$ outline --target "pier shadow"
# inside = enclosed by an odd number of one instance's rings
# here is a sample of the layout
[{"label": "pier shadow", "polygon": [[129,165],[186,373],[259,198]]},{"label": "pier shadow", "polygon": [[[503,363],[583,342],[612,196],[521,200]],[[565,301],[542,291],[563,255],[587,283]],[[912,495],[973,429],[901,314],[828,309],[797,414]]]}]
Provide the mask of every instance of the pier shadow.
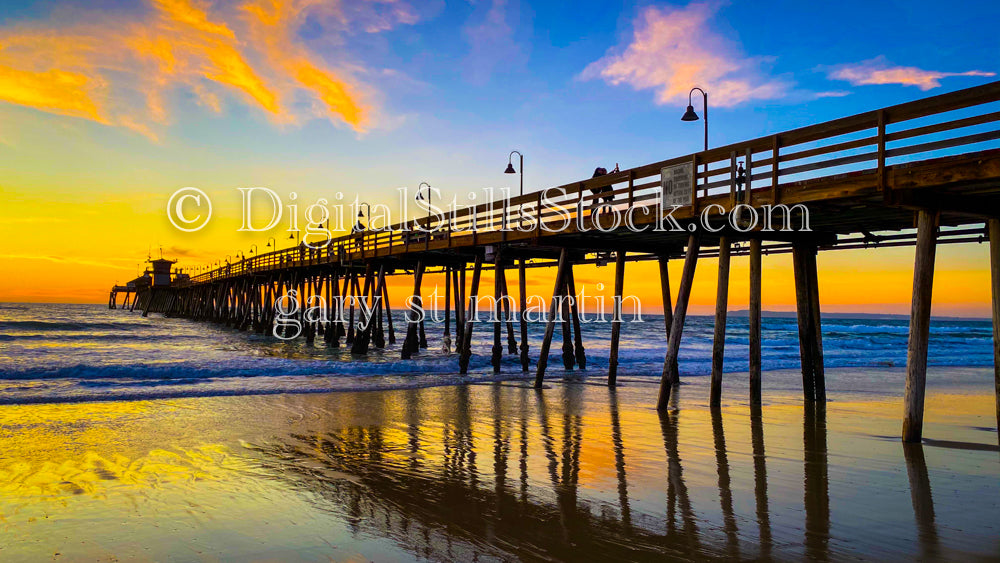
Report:
[{"label": "pier shadow", "polygon": [[825,405],[807,402],[804,408],[803,425],[803,455],[804,467],[805,545],[807,558],[814,561],[829,561],[830,517],[826,414]]},{"label": "pier shadow", "polygon": [[755,514],[757,519],[759,534],[759,546],[761,558],[769,559],[771,554],[772,542],[768,496],[766,460],[764,440],[762,409],[758,403],[750,407],[751,438],[754,473]]},{"label": "pier shadow", "polygon": [[902,443],[914,515],[917,527],[918,539],[922,560],[935,560],[940,559],[940,548],[930,481],[922,444],[918,443]]},{"label": "pier shadow", "polygon": [[[619,391],[570,384],[542,393],[524,387],[496,384],[437,389],[432,404],[427,403],[428,390],[402,391],[364,426],[347,426],[261,445],[261,462],[273,478],[307,492],[325,507],[342,514],[352,533],[385,538],[418,557],[435,560],[518,559],[592,560],[733,559],[771,560],[791,554],[776,555],[779,546],[801,545],[800,556],[817,561],[837,559],[830,549],[831,516],[826,414],[822,406],[806,405],[802,416],[803,512],[797,525],[784,526],[780,543],[774,536],[772,509],[798,500],[770,498],[765,440],[765,413],[759,406],[750,408],[748,442],[727,443],[736,432],[728,412],[681,410],[659,413],[624,408]],[[927,468],[920,445],[904,447],[921,555],[933,560],[940,552]],[[753,471],[746,490],[734,489],[741,471]],[[647,429],[659,424],[659,435],[650,442]],[[778,457],[779,479],[788,484],[780,469],[789,458]],[[804,530],[801,542],[786,534]],[[787,525],[788,511],[779,516]]]}]

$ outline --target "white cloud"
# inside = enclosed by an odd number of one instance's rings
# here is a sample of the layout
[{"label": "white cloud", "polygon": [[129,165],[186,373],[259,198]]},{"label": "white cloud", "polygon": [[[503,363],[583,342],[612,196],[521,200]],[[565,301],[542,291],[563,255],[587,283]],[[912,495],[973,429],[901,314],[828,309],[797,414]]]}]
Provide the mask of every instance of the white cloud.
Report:
[{"label": "white cloud", "polygon": [[766,76],[760,69],[770,58],[744,56],[737,45],[718,34],[711,22],[718,8],[715,3],[695,3],[683,8],[645,8],[635,20],[633,36],[627,45],[614,48],[606,56],[588,65],[581,75],[583,79],[600,78],[613,85],[627,84],[638,90],[655,89],[657,104],[685,104],[690,87],[699,86],[709,91],[714,106],[732,106],[756,99],[773,99],[783,97],[792,85],[784,81]]},{"label": "white cloud", "polygon": [[830,68],[827,75],[830,79],[846,81],[853,85],[874,85],[897,84],[907,86],[915,86],[925,91],[941,86],[940,79],[950,77],[994,77],[996,73],[977,70],[962,72],[945,72],[924,70],[916,67],[895,66],[890,64],[883,55],[875,58],[857,63],[841,65]]}]

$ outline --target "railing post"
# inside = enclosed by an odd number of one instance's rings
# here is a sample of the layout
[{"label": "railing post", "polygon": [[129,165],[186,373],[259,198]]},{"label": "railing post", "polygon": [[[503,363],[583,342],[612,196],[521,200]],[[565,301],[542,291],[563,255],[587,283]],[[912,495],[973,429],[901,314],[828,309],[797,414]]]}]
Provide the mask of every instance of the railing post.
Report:
[{"label": "railing post", "polygon": [[[697,154],[692,154],[692,175],[691,198],[692,214],[697,213],[697,197],[698,175],[697,170],[698,158]],[[707,163],[706,165],[706,182],[707,180]]]},{"label": "railing post", "polygon": [[454,227],[456,216],[457,209],[453,208],[451,220],[448,225],[447,232],[447,245],[450,249],[452,246],[452,231]]},{"label": "railing post", "polygon": [[736,151],[731,151],[730,156],[730,209],[736,206],[736,189],[737,167],[737,155]]},{"label": "railing post", "polygon": [[779,161],[780,139],[779,135],[774,135],[772,139],[771,188],[771,201],[772,205],[776,205],[780,202],[779,183]]},{"label": "railing post", "polygon": [[629,170],[628,177],[629,186],[628,187],[629,191],[628,200],[628,207],[631,208],[634,206],[634,179],[635,175],[634,170]]},{"label": "railing post", "polygon": [[540,238],[541,234],[542,216],[541,210],[542,198],[542,190],[537,192],[537,199],[535,211],[537,221],[535,229],[535,237],[536,239]]},{"label": "railing post", "polygon": [[501,224],[501,242],[507,242],[508,222],[508,201],[505,197],[503,201],[503,206]]},{"label": "railing post", "polygon": [[885,198],[888,199],[888,195],[887,182],[885,170],[886,160],[886,113],[884,109],[880,109],[877,113],[877,185],[879,190],[883,191]]}]

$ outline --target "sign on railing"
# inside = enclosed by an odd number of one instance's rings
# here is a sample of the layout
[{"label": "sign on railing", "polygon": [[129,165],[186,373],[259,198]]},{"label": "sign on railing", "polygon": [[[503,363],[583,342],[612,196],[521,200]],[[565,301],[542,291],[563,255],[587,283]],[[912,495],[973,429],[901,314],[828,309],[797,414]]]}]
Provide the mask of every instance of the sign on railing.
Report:
[{"label": "sign on railing", "polygon": [[661,200],[664,208],[675,206],[686,206],[691,205],[691,192],[694,173],[694,163],[683,163],[665,167],[661,169]]}]

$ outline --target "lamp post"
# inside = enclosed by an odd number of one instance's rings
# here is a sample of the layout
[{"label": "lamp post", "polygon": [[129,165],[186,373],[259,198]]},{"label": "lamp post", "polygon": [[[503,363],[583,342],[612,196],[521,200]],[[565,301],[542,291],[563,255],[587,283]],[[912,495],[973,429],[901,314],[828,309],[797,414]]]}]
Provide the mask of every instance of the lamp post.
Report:
[{"label": "lamp post", "polygon": [[[431,201],[432,193],[432,189],[429,183],[425,182],[421,182],[418,186],[418,190],[417,195],[415,199],[418,201],[422,201],[426,200],[428,204],[427,229],[430,230],[430,225],[431,209],[432,205]],[[425,199],[421,190],[423,187],[427,187],[427,196]]]},{"label": "lamp post", "polygon": [[255,255],[256,253],[257,248],[257,244],[252,244],[249,250],[249,251],[251,255]]},{"label": "lamp post", "polygon": [[295,245],[298,245],[299,241],[299,232],[300,231],[296,230],[290,234],[288,238],[290,240],[295,240]]},{"label": "lamp post", "polygon": [[[358,230],[366,230],[370,228],[371,214],[371,207],[369,203],[365,202],[361,202],[358,207],[359,209],[357,217],[360,219],[364,218],[368,219],[366,225],[362,225],[360,220],[358,222]],[[367,210],[367,215],[360,209],[363,205]]]},{"label": "lamp post", "polygon": [[[520,191],[519,193],[522,197],[524,194],[523,189],[524,185],[523,178],[523,154],[516,150],[513,150],[509,155],[508,165],[504,173],[507,174],[513,174],[518,171],[520,175]],[[511,161],[514,154],[519,154],[519,163],[518,170],[515,171]]]},{"label": "lamp post", "polygon": [[[699,120],[699,116],[694,110],[692,103],[692,95],[695,90],[699,91],[703,97],[704,125],[704,150],[707,151],[709,146],[708,135],[708,94],[702,89],[698,87],[694,87],[689,92],[689,103],[685,113],[680,120],[689,122]],[[707,162],[702,165],[707,175],[704,179],[704,183],[708,183],[707,170]]]}]

